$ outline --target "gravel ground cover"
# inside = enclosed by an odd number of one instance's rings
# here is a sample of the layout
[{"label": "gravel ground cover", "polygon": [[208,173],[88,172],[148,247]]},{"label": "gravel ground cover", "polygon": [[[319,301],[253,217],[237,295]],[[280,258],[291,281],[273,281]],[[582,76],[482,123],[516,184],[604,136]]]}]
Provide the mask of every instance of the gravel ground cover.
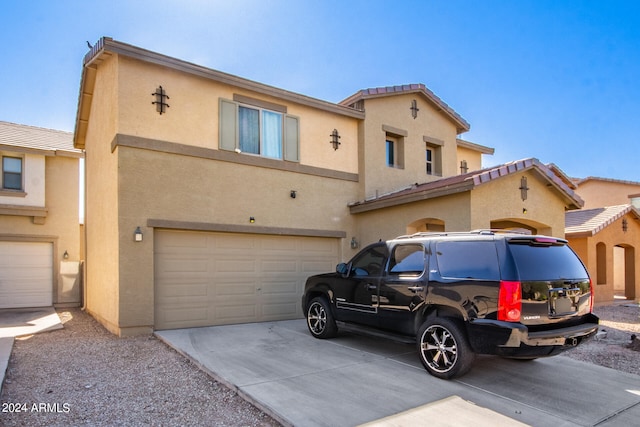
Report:
[{"label": "gravel ground cover", "polygon": [[35,335],[15,341],[0,399],[0,426],[276,426],[280,424],[244,400],[233,391],[212,379],[195,365],[154,337],[144,336],[129,338],[118,338],[107,331],[91,317],[79,309],[58,309],[64,329]]},{"label": "gravel ground cover", "polygon": [[[132,425],[165,426],[278,426],[277,422],[241,398],[233,391],[212,379],[185,358],[155,338],[148,336],[118,338],[108,332],[92,318],[79,309],[60,309],[58,313],[64,325],[63,329],[16,340],[0,399],[0,426],[128,426]],[[640,376],[640,305],[631,303],[595,307],[594,312],[601,318],[601,330],[607,330],[607,336],[591,340],[559,356],[597,364]]]}]

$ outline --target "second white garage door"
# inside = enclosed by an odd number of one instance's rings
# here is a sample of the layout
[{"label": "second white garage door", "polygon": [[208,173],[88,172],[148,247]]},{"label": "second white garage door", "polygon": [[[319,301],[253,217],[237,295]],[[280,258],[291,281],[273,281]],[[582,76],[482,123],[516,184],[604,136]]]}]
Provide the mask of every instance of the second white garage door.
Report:
[{"label": "second white garage door", "polygon": [[306,278],[313,274],[333,271],[339,260],[339,239],[333,238],[286,236],[157,230],[155,234],[155,329],[166,329],[292,319],[302,317],[300,302]]},{"label": "second white garage door", "polygon": [[0,308],[15,308],[52,306],[53,255],[52,257],[53,247],[52,243],[29,242],[13,242],[1,241],[0,246]]}]

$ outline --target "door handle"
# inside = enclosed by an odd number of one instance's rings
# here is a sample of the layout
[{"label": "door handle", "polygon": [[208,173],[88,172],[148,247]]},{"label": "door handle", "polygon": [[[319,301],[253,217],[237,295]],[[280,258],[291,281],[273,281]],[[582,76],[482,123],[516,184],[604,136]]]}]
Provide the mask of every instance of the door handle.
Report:
[{"label": "door handle", "polygon": [[421,292],[425,289],[424,288],[423,286],[411,286],[413,287],[408,287],[408,291],[409,290],[413,292]]},{"label": "door handle", "polygon": [[367,290],[376,290],[377,288],[377,286],[369,283],[368,282],[365,286]]}]

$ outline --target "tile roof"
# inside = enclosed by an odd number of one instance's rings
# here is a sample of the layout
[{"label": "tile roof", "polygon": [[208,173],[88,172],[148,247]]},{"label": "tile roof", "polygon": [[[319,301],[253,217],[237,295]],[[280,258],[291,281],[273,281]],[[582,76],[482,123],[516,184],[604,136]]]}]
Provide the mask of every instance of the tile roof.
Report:
[{"label": "tile roof", "polygon": [[580,185],[588,181],[599,181],[624,184],[632,185],[636,185],[640,186],[640,182],[626,180],[622,180],[610,178],[597,177],[593,176],[591,176],[584,178],[575,178],[574,180],[576,185]]},{"label": "tile roof", "polygon": [[628,213],[632,213],[640,220],[640,213],[636,208],[629,204],[621,205],[598,208],[573,211],[565,213],[565,237],[589,237],[596,234],[620,218]]},{"label": "tile roof", "polygon": [[2,121],[0,121],[0,149],[11,151],[40,153],[46,155],[59,155],[77,157],[82,157],[82,151],[73,147],[73,133],[18,124]]},{"label": "tile roof", "polygon": [[564,195],[566,199],[576,210],[584,205],[584,201],[553,170],[534,158],[528,158],[481,170],[445,178],[422,184],[415,184],[406,188],[349,204],[352,213],[362,212],[374,209],[418,201],[472,190],[476,187],[503,177],[534,168],[553,186]]},{"label": "tile roof", "polygon": [[420,93],[442,110],[448,116],[456,123],[458,133],[462,133],[470,130],[470,124],[434,93],[423,84],[411,84],[392,86],[364,89],[357,92],[339,103],[340,105],[349,106],[363,99],[410,93]]}]

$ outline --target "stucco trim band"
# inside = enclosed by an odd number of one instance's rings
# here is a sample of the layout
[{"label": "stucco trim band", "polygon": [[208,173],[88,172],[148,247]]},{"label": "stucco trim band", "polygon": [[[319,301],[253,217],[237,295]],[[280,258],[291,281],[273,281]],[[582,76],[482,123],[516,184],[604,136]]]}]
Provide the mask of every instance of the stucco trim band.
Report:
[{"label": "stucco trim band", "polygon": [[346,238],[347,233],[345,231],[331,230],[305,229],[278,227],[247,225],[212,223],[167,220],[161,219],[147,219],[147,226],[153,228],[172,229],[179,230],[198,231],[221,232],[235,233],[276,235],[337,238]]},{"label": "stucco trim band", "polygon": [[257,156],[244,155],[237,153],[200,147],[121,134],[117,134],[111,144],[112,153],[119,146],[133,148],[143,149],[167,153],[229,162],[251,166],[254,166],[323,177],[355,182],[359,181],[359,174],[304,165],[294,162],[264,158]]}]

